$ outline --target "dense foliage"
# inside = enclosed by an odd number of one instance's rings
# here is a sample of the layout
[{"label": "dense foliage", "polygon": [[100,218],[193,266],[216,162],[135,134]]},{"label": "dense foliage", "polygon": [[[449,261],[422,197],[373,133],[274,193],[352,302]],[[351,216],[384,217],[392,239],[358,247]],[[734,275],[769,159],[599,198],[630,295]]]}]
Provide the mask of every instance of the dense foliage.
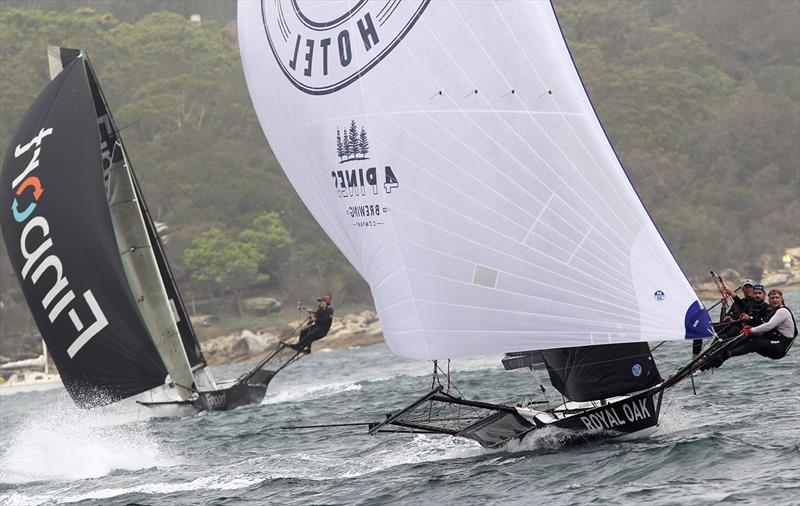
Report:
[{"label": "dense foliage", "polygon": [[[4,149],[22,114],[48,80],[45,48],[49,43],[88,50],[156,219],[169,225],[168,251],[183,290],[202,300],[210,289],[215,296],[277,289],[289,297],[332,289],[352,301],[370,302],[365,284],[326,238],[289,185],[265,141],[250,102],[239,61],[232,2],[178,2],[167,0],[139,2],[26,0],[0,3],[0,144]],[[800,3],[784,1],[556,1],[556,5],[565,33],[594,103],[633,182],[687,274],[700,274],[708,268],[764,264],[763,256],[800,242]],[[0,315],[0,332],[25,332],[24,306],[4,251],[0,247],[0,299],[6,307]],[[219,270],[220,258],[233,258],[227,274]],[[203,14],[202,24],[187,19],[194,11]],[[253,252],[255,245],[272,252],[266,257]]]}]

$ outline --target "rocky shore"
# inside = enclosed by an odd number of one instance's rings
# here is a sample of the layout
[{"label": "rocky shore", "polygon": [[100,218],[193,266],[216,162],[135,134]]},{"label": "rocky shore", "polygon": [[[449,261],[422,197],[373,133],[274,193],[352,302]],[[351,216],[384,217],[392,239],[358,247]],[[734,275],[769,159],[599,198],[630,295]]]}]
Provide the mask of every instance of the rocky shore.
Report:
[{"label": "rocky shore", "polygon": [[[800,269],[794,269],[790,272],[784,271],[767,272],[759,279],[752,278],[756,281],[764,284],[767,290],[775,288],[785,292],[800,290]],[[720,297],[720,293],[715,283],[709,280],[708,282],[694,283],[692,285],[699,297],[704,300],[708,300],[715,299]],[[725,282],[731,289],[735,289],[739,287],[742,279],[746,277],[731,269],[727,269],[719,273]]]},{"label": "rocky shore", "polygon": [[[205,340],[201,343],[208,363],[215,364],[252,360],[260,357],[277,343],[279,336],[285,339],[292,334],[294,327],[289,325],[282,327],[271,327],[242,331],[232,334]],[[382,329],[375,312],[364,309],[364,311],[335,318],[327,337],[311,345],[314,352],[326,349],[334,349],[375,344],[383,340]],[[203,315],[192,319],[202,325]],[[297,340],[295,336],[290,342]]]}]

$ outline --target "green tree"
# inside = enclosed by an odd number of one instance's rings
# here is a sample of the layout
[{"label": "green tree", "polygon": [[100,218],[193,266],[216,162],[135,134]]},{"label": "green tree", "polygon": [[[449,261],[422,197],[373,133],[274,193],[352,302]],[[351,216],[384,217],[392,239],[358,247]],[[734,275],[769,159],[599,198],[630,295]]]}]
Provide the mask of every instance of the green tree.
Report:
[{"label": "green tree", "polygon": [[263,254],[264,258],[259,266],[262,273],[266,273],[271,277],[276,277],[276,274],[282,271],[291,252],[291,248],[294,242],[289,232],[281,222],[280,216],[277,212],[261,213],[253,221],[253,228],[242,231],[240,235],[241,240],[252,245]]},{"label": "green tree", "polygon": [[264,260],[264,253],[258,250],[254,243],[241,238],[230,238],[221,229],[214,227],[201,234],[192,242],[190,247],[184,250],[183,259],[190,271],[193,279],[200,281],[208,281],[220,287],[228,289],[235,294],[239,316],[244,316],[242,300],[242,293],[253,281],[270,279],[268,275],[258,271],[259,264]]}]

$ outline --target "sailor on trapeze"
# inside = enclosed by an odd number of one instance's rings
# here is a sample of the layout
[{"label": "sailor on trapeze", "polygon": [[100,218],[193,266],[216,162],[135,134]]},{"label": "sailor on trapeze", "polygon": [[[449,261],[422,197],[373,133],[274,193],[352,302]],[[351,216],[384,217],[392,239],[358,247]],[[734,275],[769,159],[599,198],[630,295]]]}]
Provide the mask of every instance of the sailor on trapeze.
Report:
[{"label": "sailor on trapeze", "polygon": [[301,330],[298,343],[294,344],[287,344],[288,347],[303,353],[310,353],[311,349],[311,344],[315,341],[321,339],[326,336],[331,326],[334,312],[331,293],[326,293],[322,298],[318,299],[318,307],[316,311],[307,310],[310,318],[310,323]]},{"label": "sailor on trapeze", "polygon": [[[752,327],[748,325],[742,329],[742,333],[751,337],[731,350],[724,350],[706,365],[700,368],[704,370],[711,368],[719,367],[729,358],[754,352],[765,357],[776,360],[782,358],[786,355],[798,333],[797,326],[792,313],[785,305],[782,292],[777,289],[769,290],[769,305],[773,312],[768,321],[759,325]],[[755,290],[764,290],[763,285],[754,285]]]}]

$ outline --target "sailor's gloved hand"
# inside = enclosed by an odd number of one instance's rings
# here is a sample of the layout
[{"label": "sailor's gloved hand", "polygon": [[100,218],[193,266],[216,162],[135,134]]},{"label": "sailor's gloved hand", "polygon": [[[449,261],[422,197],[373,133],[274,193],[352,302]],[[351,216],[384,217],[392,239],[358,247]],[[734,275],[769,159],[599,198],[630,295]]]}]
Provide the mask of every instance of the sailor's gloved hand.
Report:
[{"label": "sailor's gloved hand", "polygon": [[749,335],[752,333],[752,329],[750,326],[746,326],[742,329],[742,333],[748,335]]}]

